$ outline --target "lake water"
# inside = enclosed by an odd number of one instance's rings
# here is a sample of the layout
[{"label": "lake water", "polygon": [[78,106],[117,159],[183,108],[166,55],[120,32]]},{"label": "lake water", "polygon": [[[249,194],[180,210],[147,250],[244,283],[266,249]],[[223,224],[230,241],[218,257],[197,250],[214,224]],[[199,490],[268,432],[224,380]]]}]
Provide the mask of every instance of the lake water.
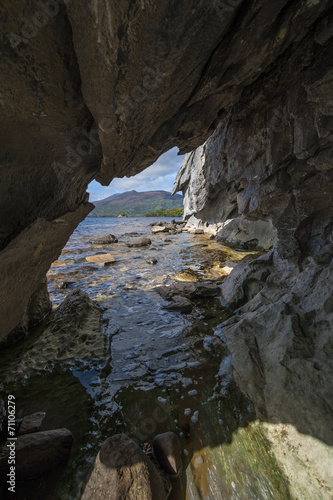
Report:
[{"label": "lake water", "polygon": [[[83,290],[100,305],[102,313],[100,331],[96,332],[96,338],[101,337],[104,347],[98,358],[89,346],[83,352],[82,339],[72,339],[70,331],[55,331],[43,340],[48,324],[41,327],[25,341],[5,351],[1,358],[0,373],[0,398],[9,393],[16,394],[18,416],[46,410],[45,429],[66,427],[73,432],[74,442],[70,461],[60,475],[22,486],[22,500],[29,491],[28,499],[78,499],[87,473],[104,439],[121,431],[132,437],[140,446],[151,445],[154,435],[172,429],[180,438],[184,452],[185,486],[173,495],[172,500],[230,498],[247,499],[250,487],[252,498],[288,498],[287,487],[272,458],[267,444],[254,424],[255,417],[252,405],[238,389],[233,379],[230,354],[227,349],[223,333],[223,323],[232,313],[219,295],[208,298],[200,297],[192,301],[192,311],[185,314],[168,308],[169,303],[153,289],[159,285],[168,285],[185,280],[219,284],[222,280],[219,268],[225,261],[253,258],[254,254],[236,252],[203,235],[181,234],[152,234],[150,224],[157,218],[86,218],[75,231],[59,258],[48,273],[48,287],[55,308],[74,287]],[[116,262],[108,267],[88,262],[85,258],[102,252],[111,253]],[[93,235],[111,233],[119,239],[117,244],[99,246],[88,243]],[[127,245],[137,236],[148,236],[152,243],[146,247],[134,248]],[[59,356],[57,335],[61,335],[67,356]]]}]

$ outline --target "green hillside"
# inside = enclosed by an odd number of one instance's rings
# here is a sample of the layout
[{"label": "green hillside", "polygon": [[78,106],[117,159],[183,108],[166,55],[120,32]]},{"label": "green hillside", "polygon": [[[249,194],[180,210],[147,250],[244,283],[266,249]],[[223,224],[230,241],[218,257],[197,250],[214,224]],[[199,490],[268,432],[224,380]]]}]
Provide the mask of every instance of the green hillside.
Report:
[{"label": "green hillside", "polygon": [[113,195],[103,200],[94,202],[95,209],[88,215],[92,217],[117,217],[121,214],[125,214],[130,217],[144,216],[148,213],[156,212],[156,211],[168,209],[183,208],[183,198],[180,194],[171,195],[171,193],[164,191],[154,191],[142,192],[130,191]]},{"label": "green hillside", "polygon": [[146,217],[182,217],[183,215],[184,209],[182,208],[173,208],[171,209],[160,209],[150,213],[145,214]]}]

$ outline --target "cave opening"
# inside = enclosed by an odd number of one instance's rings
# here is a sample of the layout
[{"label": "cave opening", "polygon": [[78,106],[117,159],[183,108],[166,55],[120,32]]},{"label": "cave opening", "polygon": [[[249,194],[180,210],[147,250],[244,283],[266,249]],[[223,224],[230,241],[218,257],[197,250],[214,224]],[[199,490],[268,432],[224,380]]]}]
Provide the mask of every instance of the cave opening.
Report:
[{"label": "cave opening", "polygon": [[[333,341],[332,146],[333,93],[332,88],[333,12],[330,0],[267,1],[225,0],[187,1],[161,0],[77,2],[2,0],[0,8],[1,25],[0,216],[0,342],[0,497],[36,499],[121,498],[139,498],[144,489],[147,498],[270,498],[331,498],[333,481],[332,378]],[[112,220],[92,217],[86,188],[94,178],[104,186],[141,174],[141,184],[131,184],[133,214],[122,207]],[[175,181],[174,191],[183,193],[184,217],[165,217],[164,210],[178,210],[160,192],[172,190],[162,157],[174,148],[186,155]],[[161,211],[164,215],[136,220],[126,216],[137,214],[143,186],[161,194],[141,215]],[[156,189],[154,174],[162,176],[162,190]],[[47,293],[47,273],[54,306],[53,311]],[[136,480],[126,482],[128,469]],[[95,205],[103,216],[103,202]]]}]

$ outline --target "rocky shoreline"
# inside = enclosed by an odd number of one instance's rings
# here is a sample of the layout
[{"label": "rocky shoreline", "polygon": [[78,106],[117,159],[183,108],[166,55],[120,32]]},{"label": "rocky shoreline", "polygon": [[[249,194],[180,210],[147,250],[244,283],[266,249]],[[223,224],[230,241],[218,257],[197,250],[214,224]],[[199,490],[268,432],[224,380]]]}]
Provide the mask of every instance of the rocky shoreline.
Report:
[{"label": "rocky shoreline", "polygon": [[[5,362],[5,383],[16,391],[20,380],[29,388],[35,377],[44,379],[47,372],[58,373],[61,381],[69,369],[78,376],[90,394],[94,394],[92,403],[95,425],[88,417],[84,425],[95,438],[89,441],[92,452],[87,454],[79,467],[81,478],[73,498],[104,498],[110,481],[114,481],[119,491],[127,491],[128,498],[137,498],[137,488],[143,488],[148,498],[183,498],[185,489],[196,499],[198,489],[210,499],[231,489],[237,475],[237,494],[245,494],[248,487],[234,471],[234,453],[238,456],[257,496],[268,490],[268,498],[292,498],[302,493],[303,481],[297,479],[306,473],[307,486],[314,496],[330,492],[328,469],[312,472],[306,463],[314,464],[311,452],[327,454],[329,449],[303,437],[288,423],[264,423],[267,419],[262,401],[248,389],[242,395],[235,382],[242,384],[239,373],[232,370],[235,361],[227,351],[237,340],[237,335],[229,333],[237,318],[241,319],[244,309],[239,307],[250,289],[233,284],[250,269],[252,278],[255,269],[259,279],[272,262],[269,252],[256,259],[261,253],[229,250],[207,234],[191,234],[191,225],[183,221],[160,221],[150,226],[151,237],[132,234],[124,245],[136,257],[139,251],[142,258],[131,261],[149,265],[150,273],[155,273],[158,264],[147,260],[153,246],[161,243],[160,249],[173,255],[177,246],[164,245],[168,237],[178,238],[183,234],[192,241],[187,250],[193,254],[192,262],[197,264],[199,255],[203,259],[206,278],[198,281],[196,272],[188,269],[174,275],[172,283],[144,288],[125,285],[122,290],[96,301],[69,283],[66,297],[59,307],[48,317],[37,336],[27,340],[30,346],[17,355],[8,348],[8,358]],[[149,458],[154,436],[170,431],[179,439],[180,453],[178,463],[184,472],[179,479],[173,478],[162,459],[162,468]],[[118,265],[114,255],[123,239],[105,232],[89,239],[91,262],[104,272]],[[145,472],[127,459],[118,446],[102,444],[105,439],[127,443],[132,456],[139,452]],[[75,445],[67,469],[67,484],[73,484],[73,478],[77,473],[77,453],[85,447],[82,440]],[[126,475],[119,472],[123,483],[114,475],[113,460],[120,460],[118,469],[131,470],[137,480],[127,483]],[[265,478],[252,468],[260,455]],[[74,444],[78,437],[75,425],[70,418],[67,432],[74,435]],[[114,458],[101,459],[105,445],[113,450]],[[249,348],[252,363],[258,356],[255,344]],[[88,476],[87,464],[94,461],[99,448],[99,453]],[[83,267],[89,260],[85,257],[78,263]],[[213,463],[220,468],[218,476],[214,473]],[[77,414],[77,404],[74,399],[73,414]],[[212,433],[212,424],[218,429],[218,434]],[[263,386],[259,377],[257,389]],[[232,439],[232,452],[227,451]],[[58,488],[56,478],[53,488]],[[66,258],[72,256],[64,251]],[[112,400],[111,410],[107,410]]]}]

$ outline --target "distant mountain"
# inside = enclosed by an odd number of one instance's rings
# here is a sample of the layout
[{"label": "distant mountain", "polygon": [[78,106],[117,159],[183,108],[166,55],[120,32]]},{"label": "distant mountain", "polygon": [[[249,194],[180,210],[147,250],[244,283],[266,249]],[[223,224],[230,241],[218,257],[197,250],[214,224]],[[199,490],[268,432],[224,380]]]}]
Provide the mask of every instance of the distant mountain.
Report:
[{"label": "distant mountain", "polygon": [[147,213],[162,209],[180,208],[183,207],[183,198],[180,194],[171,195],[171,193],[164,191],[149,191],[145,192],[129,191],[123,193],[115,194],[105,199],[93,202],[96,208],[89,214],[92,217],[116,217],[121,214],[125,214],[128,216],[143,216]]}]

